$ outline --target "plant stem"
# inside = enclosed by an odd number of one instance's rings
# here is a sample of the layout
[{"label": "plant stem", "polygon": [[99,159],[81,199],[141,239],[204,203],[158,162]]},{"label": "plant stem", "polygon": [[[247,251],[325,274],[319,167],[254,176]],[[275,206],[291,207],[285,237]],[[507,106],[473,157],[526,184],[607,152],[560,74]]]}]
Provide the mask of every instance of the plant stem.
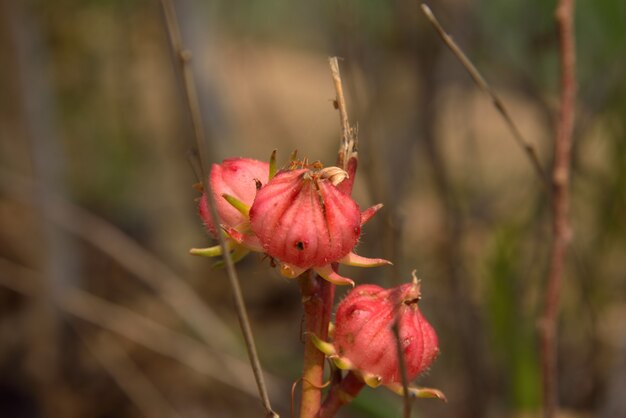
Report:
[{"label": "plant stem", "polygon": [[[170,46],[177,60],[182,81],[182,88],[195,137],[201,164],[203,191],[214,225],[219,225],[219,218],[210,185],[207,180],[209,161],[214,161],[212,150],[206,136],[200,112],[200,106],[193,74],[190,63],[191,59],[191,52],[184,48],[173,0],[161,0],[166,28],[170,42]],[[266,417],[275,418],[279,415],[272,410],[262,369],[239,281],[237,273],[223,234],[217,234],[222,253],[225,268],[229,281],[241,330],[243,335],[251,366],[258,389],[260,398],[266,413]]]},{"label": "plant stem", "polygon": [[[309,271],[300,277],[301,290],[305,321],[305,337],[302,396],[300,411],[300,418],[318,418],[320,413],[324,375],[325,355],[315,347],[308,335],[314,334],[324,341],[328,341],[328,330],[334,302],[335,285]],[[358,163],[356,131],[350,126],[337,58],[331,56],[329,63],[336,94],[335,104],[340,116],[341,134],[341,140],[338,155],[337,165],[348,172],[349,177],[338,186],[342,192],[351,195]],[[342,405],[338,404],[337,409]]]},{"label": "plant stem", "polygon": [[569,185],[572,137],[573,133],[576,91],[574,27],[573,18],[574,0],[559,0],[555,15],[559,40],[559,52],[561,71],[561,91],[559,116],[554,146],[554,161],[552,177],[553,194],[552,199],[553,235],[550,263],[545,299],[544,310],[540,328],[543,384],[543,418],[550,418],[554,416],[558,406],[557,397],[558,390],[557,379],[557,353],[556,342],[557,326],[556,322],[559,309],[559,301],[563,278],[566,253],[571,236],[569,221]]},{"label": "plant stem", "polygon": [[320,410],[324,373],[325,355],[315,347],[308,335],[312,333],[326,341],[328,337],[328,330],[334,299],[335,286],[322,278],[310,271],[300,276],[300,281],[305,324],[305,338],[302,392],[300,412],[300,418],[317,418]]},{"label": "plant stem", "polygon": [[364,381],[352,372],[349,372],[342,380],[340,384],[333,386],[322,406],[320,413],[319,418],[331,418],[335,416],[337,412],[342,406],[351,402],[365,385]]}]

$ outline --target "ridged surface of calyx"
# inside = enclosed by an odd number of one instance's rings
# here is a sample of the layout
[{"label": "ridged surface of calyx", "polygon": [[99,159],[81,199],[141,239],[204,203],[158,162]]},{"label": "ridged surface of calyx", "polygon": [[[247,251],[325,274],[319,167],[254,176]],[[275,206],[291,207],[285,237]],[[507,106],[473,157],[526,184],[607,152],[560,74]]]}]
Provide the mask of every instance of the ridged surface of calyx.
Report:
[{"label": "ridged surface of calyx", "polygon": [[297,169],[279,173],[258,192],[250,212],[251,229],[259,239],[264,251],[269,255],[283,262],[302,268],[307,268],[323,266],[336,261],[348,254],[356,245],[360,232],[360,210],[352,198],[341,192],[327,179],[319,177],[316,172],[308,169]]},{"label": "ridged surface of calyx", "polygon": [[338,306],[335,319],[334,344],[338,356],[349,360],[353,367],[361,373],[379,376],[381,384],[400,383],[401,377],[397,355],[396,340],[392,328],[397,310],[399,308],[400,328],[400,338],[408,379],[413,379],[428,368],[438,354],[438,343],[435,331],[425,319],[418,308],[419,292],[419,284],[411,283],[389,290],[373,285],[356,286]]}]

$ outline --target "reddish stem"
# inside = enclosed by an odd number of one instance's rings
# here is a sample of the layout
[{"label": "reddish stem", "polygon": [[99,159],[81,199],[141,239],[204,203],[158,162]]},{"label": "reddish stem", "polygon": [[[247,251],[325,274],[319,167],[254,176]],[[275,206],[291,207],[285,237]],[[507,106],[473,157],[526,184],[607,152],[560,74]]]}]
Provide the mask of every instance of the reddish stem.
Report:
[{"label": "reddish stem", "polygon": [[[314,334],[324,341],[328,341],[328,330],[334,302],[335,286],[322,278],[310,272],[301,276],[301,290],[305,319],[305,332]],[[303,380],[302,397],[300,411],[300,418],[317,418],[319,413],[321,404],[323,379],[325,360],[325,355],[314,346],[310,338],[306,337],[304,351]],[[349,177],[338,186],[340,190],[348,195],[351,194],[357,169],[358,161],[356,157],[350,157],[348,162],[344,165]]]},{"label": "reddish stem", "polygon": [[[305,319],[305,328],[307,335],[312,333],[324,341],[328,341],[328,329],[334,301],[335,286],[310,271],[301,276],[300,280]],[[354,131],[349,123],[337,58],[333,57],[329,59],[334,86],[336,91],[336,106],[339,111],[342,130],[342,136],[338,156],[337,165],[345,170],[349,177],[338,186],[343,193],[351,195],[356,173],[358,159],[356,148],[357,139]],[[300,418],[318,418],[320,413],[325,359],[325,355],[313,345],[311,338],[307,336],[305,340],[303,382]],[[336,384],[331,390],[335,390]],[[336,263],[333,268],[337,268]]]},{"label": "reddish stem", "polygon": [[320,412],[319,418],[332,418],[342,406],[351,402],[358,394],[365,384],[362,379],[361,379],[350,371],[342,380],[339,385],[334,385],[330,391],[324,403]]},{"label": "reddish stem", "polygon": [[302,396],[300,411],[300,418],[317,418],[319,413],[322,395],[321,387],[324,383],[324,375],[325,355],[314,346],[308,334],[314,334],[323,340],[328,340],[328,330],[334,299],[335,286],[310,271],[301,276],[300,281],[305,320],[305,337]]},{"label": "reddish stem", "polygon": [[545,298],[544,310],[540,329],[541,339],[543,389],[544,404],[543,413],[545,418],[553,417],[557,408],[557,357],[556,340],[557,328],[556,321],[559,309],[559,301],[563,278],[565,258],[571,235],[569,220],[569,177],[572,137],[574,125],[575,102],[576,90],[574,28],[573,18],[574,0],[559,0],[555,15],[558,29],[561,73],[561,92],[559,116],[554,147],[554,162],[552,178],[553,184],[552,206],[553,226],[553,238],[548,279]]}]

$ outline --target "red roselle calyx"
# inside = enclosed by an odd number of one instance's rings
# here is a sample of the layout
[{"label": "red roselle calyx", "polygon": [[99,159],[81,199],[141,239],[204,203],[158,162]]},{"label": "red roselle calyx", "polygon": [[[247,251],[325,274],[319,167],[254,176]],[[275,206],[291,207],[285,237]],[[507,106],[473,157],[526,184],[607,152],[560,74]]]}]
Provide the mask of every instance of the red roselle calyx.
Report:
[{"label": "red roselle calyx", "polygon": [[[314,341],[320,350],[333,359],[339,368],[351,370],[359,374],[368,385],[373,386],[384,385],[396,392],[402,393],[401,372],[398,360],[396,338],[392,330],[395,320],[399,320],[399,333],[406,372],[409,380],[414,379],[428,368],[439,353],[437,334],[420,312],[418,305],[420,298],[420,282],[414,277],[413,282],[390,289],[386,289],[373,285],[361,285],[353,289],[337,308],[335,319],[335,325],[332,344],[326,343],[313,336]],[[425,388],[410,388],[411,394],[420,397],[434,397],[445,399],[443,394],[438,390]]]},{"label": "red roselle calyx", "polygon": [[[231,158],[225,160],[220,164],[213,164],[209,178],[209,184],[213,194],[217,212],[219,217],[221,229],[227,228],[244,233],[248,232],[249,226],[248,211],[254,200],[258,188],[269,181],[270,164],[249,158]],[[198,203],[198,211],[206,229],[213,237],[217,236],[217,230],[209,211],[204,191]],[[248,248],[238,244],[235,240],[229,239],[226,243],[233,252],[233,257],[235,261],[243,257],[249,252]],[[220,245],[203,249],[193,249],[189,252],[195,255],[201,255],[211,257],[221,255]]]},{"label": "red roselle calyx", "polygon": [[[269,179],[269,163],[247,158],[231,158],[225,160],[220,164],[213,164],[209,178],[209,183],[213,193],[216,207],[221,223],[230,227],[236,227],[248,220],[242,212],[235,208],[224,196],[232,196],[249,208],[253,203],[257,190],[257,182],[264,185]],[[207,205],[206,199],[203,194],[198,206],[201,219],[211,235],[216,236],[216,229],[211,218]]]},{"label": "red roselle calyx", "polygon": [[370,218],[382,206],[378,205],[361,213],[357,204],[352,198],[339,190],[336,186],[348,176],[344,171],[336,167],[321,168],[321,164],[292,163],[292,169],[281,171],[264,186],[257,193],[250,211],[250,225],[253,235],[229,234],[235,239],[240,239],[243,244],[258,251],[264,252],[280,263],[281,273],[287,277],[296,277],[308,269],[312,269],[326,279],[336,284],[353,284],[352,280],[339,276],[330,264],[336,262],[366,267],[389,264],[386,260],[361,257],[352,252],[361,233],[361,225]]}]

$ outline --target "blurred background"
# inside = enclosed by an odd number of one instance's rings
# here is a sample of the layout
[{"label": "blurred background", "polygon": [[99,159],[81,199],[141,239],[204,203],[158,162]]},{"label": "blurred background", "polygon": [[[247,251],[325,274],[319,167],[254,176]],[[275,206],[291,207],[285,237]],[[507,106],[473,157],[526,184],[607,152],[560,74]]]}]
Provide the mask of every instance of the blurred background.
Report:
[{"label": "blurred background", "polygon": [[[211,261],[188,256],[188,248],[212,244],[197,216],[192,185],[198,181],[189,163],[194,141],[158,0],[0,0],[0,416],[10,418],[258,417],[262,415],[224,271],[211,269]],[[281,162],[296,148],[300,155],[332,165],[336,157],[340,130],[327,58],[340,55],[350,117],[358,125],[360,165],[354,196],[362,208],[380,202],[386,206],[365,228],[358,253],[394,260],[394,268],[341,270],[357,281],[391,286],[408,281],[414,267],[423,281],[421,308],[440,336],[441,356],[417,384],[443,389],[450,402],[415,401],[413,417],[538,417],[541,401],[536,325],[542,308],[551,232],[548,195],[496,110],[436,35],[414,1],[353,0],[302,2],[252,0],[245,2],[182,0],[176,2],[185,46],[191,50],[204,121],[217,161],[234,155],[266,159],[276,147]],[[626,3],[618,0],[576,3],[577,70],[579,95],[573,153],[572,218],[574,237],[567,263],[559,321],[559,417],[626,418],[626,106]],[[524,137],[535,145],[546,171],[551,165],[559,74],[553,13],[555,1],[492,0],[431,2],[434,12],[504,100]],[[289,418],[290,386],[301,375],[301,312],[298,284],[282,278],[259,255],[250,255],[237,266],[275,410]],[[340,417],[395,417],[401,415],[402,399],[383,389],[365,390]]]}]

